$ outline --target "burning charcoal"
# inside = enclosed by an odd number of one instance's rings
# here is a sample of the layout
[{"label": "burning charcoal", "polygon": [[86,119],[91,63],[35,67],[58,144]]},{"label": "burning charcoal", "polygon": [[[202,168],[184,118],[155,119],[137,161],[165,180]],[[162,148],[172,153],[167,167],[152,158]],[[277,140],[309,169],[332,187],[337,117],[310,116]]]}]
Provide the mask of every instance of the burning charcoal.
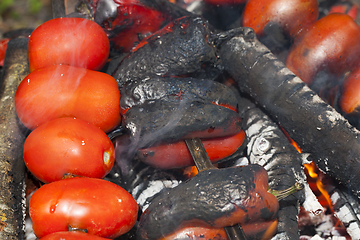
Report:
[{"label": "burning charcoal", "polygon": [[353,239],[357,239],[360,235],[360,204],[357,198],[356,198],[351,194],[349,194],[348,190],[342,186],[338,188],[334,188],[330,193],[329,192],[331,200],[333,204],[332,208],[336,217],[340,220],[345,227],[347,232],[351,237]]},{"label": "burning charcoal", "polygon": [[197,73],[204,71],[204,67],[208,67],[213,68],[217,63],[217,58],[216,49],[212,43],[208,41],[208,36],[210,32],[208,23],[199,17],[183,17],[176,20],[166,26],[159,31],[142,40],[132,52],[121,63],[112,75],[118,82],[120,90],[127,81],[141,80],[154,76],[182,76]]},{"label": "burning charcoal", "polygon": [[221,228],[234,225],[240,223],[244,225],[253,223],[272,222],[276,221],[276,215],[278,208],[278,203],[275,196],[267,192],[268,184],[267,174],[265,170],[258,165],[248,165],[250,166],[221,169],[210,169],[201,172],[187,181],[170,190],[163,193],[153,200],[141,217],[139,222],[138,235],[139,239],[158,239],[172,233],[188,223],[203,226]]},{"label": "burning charcoal", "polygon": [[356,196],[360,197],[360,176],[357,171],[360,167],[360,132],[350,125],[338,112],[321,100],[319,96],[309,88],[297,77],[263,45],[256,39],[253,31],[249,29],[241,34],[221,44],[220,49],[220,55],[225,68],[238,84],[241,91],[252,96],[257,103],[264,108],[266,112],[288,132],[290,136],[300,147],[305,153],[310,153],[320,169],[332,176],[342,184],[346,185]]},{"label": "burning charcoal", "polygon": [[21,80],[29,73],[27,55],[27,49],[28,39],[24,38],[14,38],[8,42],[3,71],[1,78],[2,87],[1,96],[1,136],[0,179],[1,177],[0,196],[0,239],[24,239],[25,209],[25,201],[24,197],[25,191],[25,166],[22,153],[23,144],[28,133],[25,127],[19,121],[16,115],[13,98],[17,87]]},{"label": "burning charcoal", "polygon": [[[303,171],[302,163],[302,159],[299,152],[292,146],[287,138],[277,124],[272,121],[262,110],[248,100],[244,98],[240,100],[240,115],[243,119],[243,127],[248,137],[247,155],[251,164],[258,164],[262,166],[267,170],[269,177],[269,185],[272,189],[281,190],[289,188],[296,182],[300,182],[306,186],[306,177]],[[279,201],[280,207],[278,215],[279,222],[278,226],[277,235],[278,239],[298,239],[298,225],[297,218],[300,204],[305,203],[304,190],[290,196],[285,200]],[[308,201],[311,199],[306,199]]]}]

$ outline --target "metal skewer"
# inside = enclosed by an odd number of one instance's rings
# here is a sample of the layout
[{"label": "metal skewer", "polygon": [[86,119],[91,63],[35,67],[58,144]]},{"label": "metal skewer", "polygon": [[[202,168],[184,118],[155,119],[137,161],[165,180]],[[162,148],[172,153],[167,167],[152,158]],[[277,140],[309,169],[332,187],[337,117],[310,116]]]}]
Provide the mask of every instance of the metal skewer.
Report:
[{"label": "metal skewer", "polygon": [[[187,146],[194,161],[198,171],[203,171],[209,169],[214,169],[217,167],[214,167],[202,143],[201,139],[197,138],[193,138],[195,139],[185,139],[185,142]],[[237,225],[227,227],[223,227],[229,239],[230,240],[245,240],[247,239],[242,228],[240,224],[235,224]]]}]

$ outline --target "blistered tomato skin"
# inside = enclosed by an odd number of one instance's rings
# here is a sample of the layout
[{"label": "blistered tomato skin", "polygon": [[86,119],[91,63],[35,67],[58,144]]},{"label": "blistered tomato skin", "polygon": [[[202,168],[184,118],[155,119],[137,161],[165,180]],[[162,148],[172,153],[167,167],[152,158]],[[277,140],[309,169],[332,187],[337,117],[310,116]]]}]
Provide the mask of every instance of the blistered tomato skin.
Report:
[{"label": "blistered tomato skin", "polygon": [[113,166],[115,157],[114,147],[111,141],[105,133],[97,127],[83,120],[66,117],[55,119],[43,124],[30,133],[26,139],[24,145],[24,160],[26,165],[33,175],[43,182],[47,183],[60,180],[67,174],[87,177],[102,178],[108,174]]},{"label": "blistered tomato skin", "polygon": [[81,229],[86,231],[90,234],[106,238],[115,238],[129,231],[134,225],[137,219],[138,205],[132,196],[125,190],[119,186],[106,180],[93,178],[69,178],[44,185],[34,192],[30,200],[29,212],[33,225],[34,234],[39,238],[43,237],[54,232],[67,231],[72,228]]},{"label": "blistered tomato skin", "polygon": [[63,65],[54,65],[33,71],[27,76],[23,80],[19,85],[15,94],[15,106],[17,114],[21,122],[28,128],[32,130],[44,123],[50,120],[61,117],[74,117],[88,121],[106,132],[110,131],[120,124],[121,119],[119,103],[120,99],[120,94],[116,80],[109,75],[101,72]]},{"label": "blistered tomato skin", "polygon": [[317,74],[322,71],[332,74],[336,76],[340,76],[353,69],[360,63],[360,46],[358,43],[358,39],[360,39],[360,28],[351,17],[346,14],[338,13],[333,13],[322,18],[317,21],[302,34],[299,39],[296,40],[290,49],[286,61],[286,66],[298,76],[306,83],[310,86],[314,81]]},{"label": "blistered tomato skin", "polygon": [[108,58],[110,50],[110,44],[107,36],[104,30],[95,22],[81,18],[55,18],[42,24],[33,31],[29,39],[28,52],[30,72],[31,71],[51,65],[58,64],[63,64],[85,68],[93,70],[100,70],[104,65]]},{"label": "blistered tomato skin", "polygon": [[261,37],[265,34],[264,30],[267,24],[277,24],[282,30],[285,33],[291,38],[295,38],[303,29],[317,20],[319,13],[317,0],[250,0],[246,3],[243,15],[243,26],[253,28],[257,36]]}]

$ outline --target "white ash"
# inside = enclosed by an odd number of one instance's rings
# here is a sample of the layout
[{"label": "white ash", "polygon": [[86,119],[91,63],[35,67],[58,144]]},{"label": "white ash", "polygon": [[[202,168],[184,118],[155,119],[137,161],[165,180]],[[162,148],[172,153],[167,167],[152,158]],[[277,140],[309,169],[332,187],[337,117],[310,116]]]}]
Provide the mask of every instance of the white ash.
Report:
[{"label": "white ash", "polygon": [[310,188],[308,184],[309,183],[304,183],[305,199],[304,203],[303,204],[304,209],[310,214],[315,215],[323,214],[324,213],[326,209],[320,204],[317,198],[313,192]]}]

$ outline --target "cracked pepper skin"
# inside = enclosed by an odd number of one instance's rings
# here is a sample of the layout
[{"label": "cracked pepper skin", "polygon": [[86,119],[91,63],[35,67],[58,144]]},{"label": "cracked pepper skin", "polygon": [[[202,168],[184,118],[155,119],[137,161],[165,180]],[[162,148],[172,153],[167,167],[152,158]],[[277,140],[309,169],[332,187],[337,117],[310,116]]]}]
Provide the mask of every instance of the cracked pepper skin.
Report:
[{"label": "cracked pepper skin", "polygon": [[190,222],[204,226],[210,227],[221,228],[239,223],[245,226],[254,222],[262,222],[275,221],[279,206],[276,197],[268,192],[268,178],[266,170],[262,167],[258,165],[247,165],[249,166],[220,169],[214,169],[202,171],[199,174],[180,185],[160,195],[152,201],[149,207],[145,210],[140,219],[138,231],[138,235],[139,239],[158,239],[172,233],[182,226]]}]

